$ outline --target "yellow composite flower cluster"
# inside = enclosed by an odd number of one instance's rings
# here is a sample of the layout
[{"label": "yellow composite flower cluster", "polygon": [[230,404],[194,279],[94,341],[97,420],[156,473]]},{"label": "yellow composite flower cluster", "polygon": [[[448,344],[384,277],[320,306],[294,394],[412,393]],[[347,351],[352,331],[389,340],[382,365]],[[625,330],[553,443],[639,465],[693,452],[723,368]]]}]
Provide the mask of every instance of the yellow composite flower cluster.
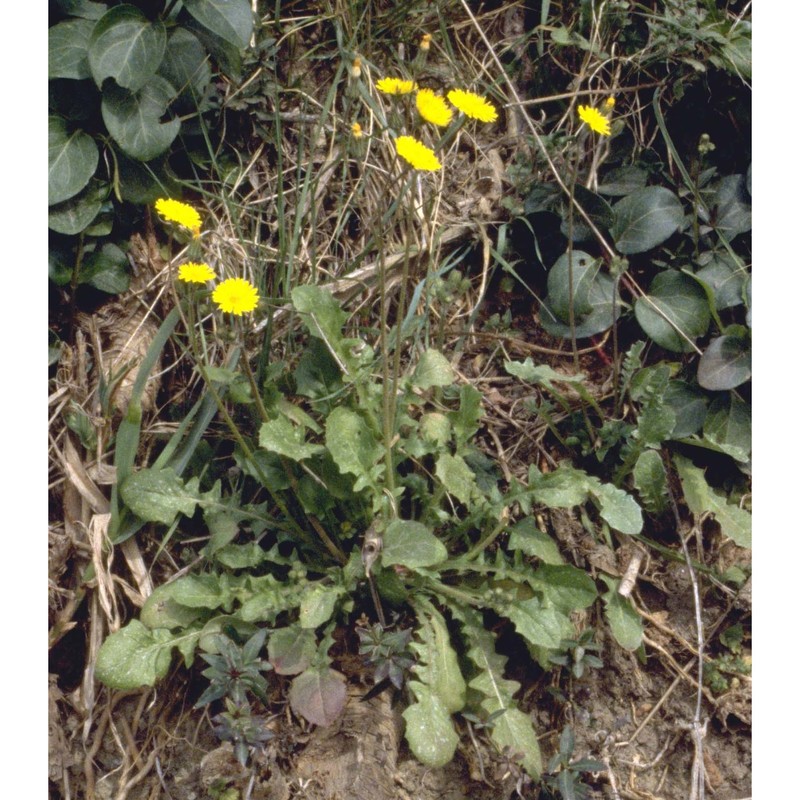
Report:
[{"label": "yellow composite flower cluster", "polygon": [[[579,118],[593,131],[603,136],[608,136],[611,132],[610,123],[608,117],[594,107],[585,105],[578,105],[578,112]],[[613,102],[610,104],[606,103],[609,108],[613,107]]]},{"label": "yellow composite flower cluster", "polygon": [[194,283],[203,284],[217,277],[213,269],[205,263],[187,262],[179,266],[178,276],[180,280],[186,283]]},{"label": "yellow composite flower cluster", "polygon": [[435,171],[441,169],[441,164],[432,149],[428,147],[413,137],[405,135],[397,137],[395,141],[397,153],[404,159],[414,168],[423,171]]},{"label": "yellow composite flower cluster", "polygon": [[201,219],[199,213],[191,205],[171,199],[160,198],[156,201],[155,208],[158,214],[167,221],[174,222],[184,227],[190,231],[196,236],[199,236],[201,225]]},{"label": "yellow composite flower cluster", "polygon": [[[415,82],[397,77],[385,77],[376,82],[376,88],[383,93],[395,95],[409,94],[416,91],[415,105],[422,119],[439,127],[446,127],[453,121],[452,105],[465,116],[484,122],[494,122],[499,118],[495,106],[481,95],[463,89],[454,89],[447,93],[447,100],[428,88],[418,88]],[[395,142],[397,153],[415,169],[426,171],[433,171],[441,169],[441,165],[433,150],[412,136],[398,136]],[[430,46],[430,39],[425,42]]]},{"label": "yellow composite flower cluster", "polygon": [[[212,299],[223,312],[239,316],[254,311],[260,299],[257,288],[248,280],[241,278],[230,278],[220,281],[212,292]],[[191,231],[198,238],[202,222],[199,212],[193,206],[174,200],[162,198],[156,201],[155,209],[163,219],[179,224]],[[217,278],[215,271],[207,263],[190,261],[178,266],[178,280],[190,284],[204,284]]]}]

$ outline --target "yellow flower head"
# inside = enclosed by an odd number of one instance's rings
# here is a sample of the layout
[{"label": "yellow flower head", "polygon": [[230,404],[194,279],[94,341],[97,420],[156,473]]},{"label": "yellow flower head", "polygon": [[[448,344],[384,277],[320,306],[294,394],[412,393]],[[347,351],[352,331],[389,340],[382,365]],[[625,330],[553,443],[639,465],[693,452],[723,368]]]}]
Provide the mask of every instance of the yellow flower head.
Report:
[{"label": "yellow flower head", "polygon": [[351,132],[353,137],[357,139],[363,137],[363,131],[361,125],[357,122],[353,122],[351,126]]},{"label": "yellow flower head", "polygon": [[578,113],[581,120],[591,128],[595,132],[601,135],[606,136],[610,135],[610,123],[606,116],[596,109],[590,106],[580,105],[578,108]]},{"label": "yellow flower head", "polygon": [[196,283],[203,284],[216,278],[216,274],[212,268],[204,263],[188,262],[181,265],[179,268],[178,276],[181,281],[188,283]]},{"label": "yellow flower head", "polygon": [[412,81],[394,77],[387,77],[379,80],[376,84],[376,88],[385,94],[398,95],[408,94],[414,91],[417,87],[416,83]]},{"label": "yellow flower head", "polygon": [[432,150],[411,136],[399,136],[396,140],[396,145],[397,153],[409,163],[415,169],[427,171],[435,171],[441,169],[441,164]]},{"label": "yellow flower head", "polygon": [[156,201],[155,206],[156,210],[163,219],[179,224],[191,231],[195,236],[199,235],[201,224],[201,219],[199,213],[190,205],[174,200],[161,198]]},{"label": "yellow flower head", "polygon": [[423,119],[436,125],[444,127],[448,125],[452,118],[452,112],[443,98],[437,95],[430,89],[421,89],[417,92],[416,99],[416,107]]},{"label": "yellow flower head", "polygon": [[609,96],[605,101],[605,105],[608,110],[613,109],[616,103],[616,101],[614,97],[613,96]]},{"label": "yellow flower head", "polygon": [[421,50],[426,51],[430,49],[431,40],[433,35],[426,33],[422,35],[419,46]]},{"label": "yellow flower head", "polygon": [[497,120],[498,116],[497,111],[493,105],[483,97],[472,92],[458,89],[454,89],[449,92],[447,96],[450,102],[459,110],[467,116],[485,122],[493,122]]},{"label": "yellow flower head", "polygon": [[252,311],[258,306],[259,296],[256,287],[247,280],[240,278],[230,278],[219,283],[212,293],[212,299],[223,312],[239,315]]}]

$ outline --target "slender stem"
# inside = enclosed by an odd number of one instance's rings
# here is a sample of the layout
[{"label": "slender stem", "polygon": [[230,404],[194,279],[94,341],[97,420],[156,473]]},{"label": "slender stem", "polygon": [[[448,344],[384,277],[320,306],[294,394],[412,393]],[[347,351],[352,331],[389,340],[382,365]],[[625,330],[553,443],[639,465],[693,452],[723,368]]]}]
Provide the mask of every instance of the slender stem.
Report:
[{"label": "slender stem", "polygon": [[507,508],[504,508],[501,514],[501,518],[491,532],[472,547],[464,556],[465,560],[469,561],[474,559],[490,545],[505,529],[507,525],[509,516]]}]

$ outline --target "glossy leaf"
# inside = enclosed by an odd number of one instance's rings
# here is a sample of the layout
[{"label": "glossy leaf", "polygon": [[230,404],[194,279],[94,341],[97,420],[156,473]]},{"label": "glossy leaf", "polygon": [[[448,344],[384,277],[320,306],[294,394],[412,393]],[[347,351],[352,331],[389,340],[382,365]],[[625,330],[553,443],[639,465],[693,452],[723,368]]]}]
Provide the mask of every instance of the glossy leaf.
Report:
[{"label": "glossy leaf", "polygon": [[48,29],[48,77],[81,80],[91,77],[91,73],[88,57],[88,48],[91,35],[95,25],[94,21],[83,19],[71,19],[60,23]]},{"label": "glossy leaf", "polygon": [[[590,298],[590,291],[599,271],[601,262],[581,250],[573,250],[571,262],[572,266],[572,291],[574,316],[577,321],[589,314],[593,308]],[[547,300],[548,310],[563,323],[569,323],[570,283],[569,276],[570,260],[568,251],[558,259],[548,272],[547,287],[548,291]]]},{"label": "glossy leaf", "polygon": [[637,190],[622,199],[614,207],[615,221],[610,232],[618,250],[625,255],[640,253],[654,248],[665,241],[680,228],[684,219],[684,212],[680,201],[674,193],[664,187],[652,186]]},{"label": "glossy leaf", "polygon": [[711,289],[714,299],[715,307],[718,311],[737,306],[743,304],[743,287],[748,274],[737,266],[733,259],[724,252],[713,256],[707,264],[697,271],[695,277],[700,280]]},{"label": "glossy leaf", "polygon": [[697,377],[698,383],[707,390],[719,391],[732,389],[751,379],[752,374],[751,363],[751,350],[749,338],[731,335],[724,335],[711,341],[698,362]]},{"label": "glossy leaf", "polygon": [[668,384],[664,393],[664,400],[673,410],[675,417],[675,425],[670,436],[675,439],[681,439],[696,433],[701,429],[706,416],[708,405],[708,398],[699,388],[683,381],[671,380]]},{"label": "glossy leaf", "polygon": [[249,44],[253,28],[253,15],[250,3],[246,0],[184,0],[184,5],[187,11],[202,25],[212,33],[226,42],[242,49],[246,48]]},{"label": "glossy leaf", "polygon": [[704,436],[709,442],[739,461],[748,461],[751,448],[751,412],[750,405],[733,394],[715,398],[709,408],[703,429]]},{"label": "glossy leaf", "polygon": [[717,187],[712,213],[712,226],[729,241],[738,235],[751,230],[752,226],[752,212],[749,193],[747,192],[745,176],[740,174],[727,176],[721,179]]},{"label": "glossy leaf", "polygon": [[136,92],[143,88],[154,76],[162,60],[166,46],[166,29],[160,21],[151,22],[139,9],[132,5],[124,4],[112,8],[97,22],[92,32],[89,45],[89,64],[96,84],[101,88],[106,78],[112,77],[118,86]]},{"label": "glossy leaf", "polygon": [[211,78],[211,70],[207,52],[197,37],[185,28],[178,28],[169,37],[163,60],[157,72],[180,92],[187,92],[189,96],[199,101]]},{"label": "glossy leaf", "polygon": [[179,132],[182,123],[176,118],[162,123],[161,119],[167,111],[168,105],[177,92],[164,78],[156,75],[136,94],[112,85],[104,91],[101,107],[103,119],[112,137],[128,155],[141,161],[149,161],[167,150]]},{"label": "glossy leaf", "polygon": [[647,173],[644,169],[634,166],[625,166],[611,170],[607,173],[598,187],[598,192],[603,195],[612,196],[625,196],[645,187],[647,180]]},{"label": "glossy leaf", "polygon": [[96,171],[99,160],[99,151],[93,138],[82,130],[69,131],[66,122],[62,118],[51,115],[48,119],[48,202],[51,206],[72,198],[85,188]]},{"label": "glossy leaf", "polygon": [[347,696],[345,677],[329,667],[308,669],[293,680],[289,693],[289,699],[292,710],[313,724],[321,726],[329,726],[339,717],[344,709]]},{"label": "glossy leaf", "polygon": [[[586,338],[602,332],[611,327],[619,314],[621,303],[619,297],[614,298],[614,282],[611,277],[604,273],[600,272],[592,283],[589,293],[589,302],[592,308],[591,312],[579,320],[576,318],[575,333],[576,338]],[[571,334],[569,324],[556,318],[548,306],[549,298],[546,298],[540,308],[540,320],[543,328],[551,335],[563,338],[570,338]]]},{"label": "glossy leaf", "polygon": [[[589,217],[596,228],[602,231],[608,230],[614,222],[614,213],[611,207],[604,198],[580,185],[576,185],[574,192],[575,199]],[[594,234],[581,213],[574,211],[572,217],[572,242],[592,241]],[[569,239],[569,223],[568,212],[563,211],[560,232]]]},{"label": "glossy leaf", "polygon": [[[688,352],[692,350],[691,344],[696,338],[706,333],[710,319],[710,312],[705,292],[692,278],[673,270],[659,273],[654,279],[646,297],[638,298],[635,305],[635,314],[638,322],[647,335],[658,344],[666,349],[677,352]],[[682,332],[689,341],[679,334],[676,328]]]},{"label": "glossy leaf", "polygon": [[118,294],[127,290],[130,283],[129,261],[126,254],[113,243],[106,243],[102,248],[89,254],[82,265],[78,278],[80,284],[88,284],[109,294]]},{"label": "glossy leaf", "polygon": [[423,524],[415,521],[403,520],[393,520],[388,526],[383,535],[383,545],[381,557],[381,563],[385,566],[402,565],[413,569],[419,567],[428,567],[443,562],[447,557],[447,551],[443,543]]},{"label": "glossy leaf", "polygon": [[50,207],[48,211],[48,227],[52,230],[63,234],[74,235],[83,231],[90,225],[100,212],[111,188],[106,184],[93,179],[86,188],[78,194],[65,201]]}]

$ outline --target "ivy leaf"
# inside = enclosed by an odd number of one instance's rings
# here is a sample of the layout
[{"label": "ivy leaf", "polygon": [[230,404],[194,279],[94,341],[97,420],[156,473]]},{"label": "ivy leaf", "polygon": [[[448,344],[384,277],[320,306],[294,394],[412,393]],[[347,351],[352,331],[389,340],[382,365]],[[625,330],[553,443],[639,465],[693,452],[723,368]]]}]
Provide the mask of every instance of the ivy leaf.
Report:
[{"label": "ivy leaf", "polygon": [[748,337],[735,335],[723,335],[712,340],[702,355],[698,364],[697,375],[698,383],[707,390],[720,391],[732,389],[751,379],[752,374],[750,341]]},{"label": "ivy leaf", "polygon": [[158,73],[181,92],[189,92],[189,96],[199,99],[203,94],[211,78],[211,69],[208,62],[208,54],[199,39],[192,33],[183,27],[176,29],[169,37],[163,61],[159,68]]},{"label": "ivy leaf", "polygon": [[[668,270],[658,274],[654,279],[646,296],[637,299],[635,305],[635,316],[645,333],[658,344],[666,349],[676,352],[691,352],[693,340],[705,334],[710,320],[710,311],[705,292],[692,278],[674,270]],[[676,328],[682,332],[684,337],[677,332]]]},{"label": "ivy leaf", "polygon": [[50,27],[48,31],[48,79],[60,78],[76,80],[81,80],[91,77],[91,72],[88,59],[88,48],[91,35],[95,25],[94,21],[83,19],[71,19]]},{"label": "ivy leaf", "polygon": [[674,413],[675,419],[675,425],[670,436],[675,439],[681,439],[692,435],[701,429],[706,416],[708,405],[707,396],[697,387],[683,381],[671,380],[668,384],[664,393],[664,400]]},{"label": "ivy leaf", "polygon": [[251,6],[248,0],[184,0],[184,5],[188,12],[202,25],[211,32],[226,42],[241,49],[246,48],[249,44],[253,28],[253,18]]},{"label": "ivy leaf", "polygon": [[341,714],[344,708],[347,695],[345,678],[342,674],[328,667],[311,667],[293,679],[289,694],[289,700],[292,710],[313,724],[325,727],[331,725]]},{"label": "ivy leaf", "polygon": [[444,544],[423,524],[415,521],[395,519],[388,525],[382,537],[383,543],[381,554],[381,563],[385,566],[402,565],[412,569],[432,566],[440,563],[447,558],[447,551]]},{"label": "ivy leaf", "polygon": [[752,432],[751,410],[749,404],[732,394],[725,396],[719,396],[712,403],[708,410],[703,429],[705,439],[710,443],[739,461],[744,462],[750,459]]},{"label": "ivy leaf", "polygon": [[141,161],[149,161],[167,150],[177,136],[181,126],[180,119],[174,118],[164,122],[160,121],[177,93],[171,84],[159,75],[155,75],[135,93],[117,86],[110,86],[104,91],[101,106],[102,117],[110,134],[126,154]]},{"label": "ivy leaf", "polygon": [[99,160],[99,152],[93,137],[81,130],[68,132],[66,120],[52,114],[48,119],[48,202],[51,206],[73,197],[86,187],[96,170]]},{"label": "ivy leaf", "polygon": [[93,222],[100,212],[109,194],[110,185],[92,178],[84,190],[67,200],[50,207],[48,211],[48,227],[52,230],[62,234],[75,235],[86,229]]},{"label": "ivy leaf", "polygon": [[171,662],[171,652],[175,641],[171,633],[164,629],[149,630],[139,620],[133,619],[127,626],[112,634],[103,642],[98,653],[95,666],[95,677],[111,689],[131,690],[146,686],[152,686],[160,679],[166,676]]},{"label": "ivy leaf", "polygon": [[654,248],[663,242],[679,229],[683,222],[684,216],[683,208],[677,196],[666,187],[652,186],[636,190],[621,200],[614,206],[615,220],[610,232],[619,252],[626,255],[640,253]]},{"label": "ivy leaf", "polygon": [[134,5],[123,4],[112,8],[95,24],[90,38],[88,54],[90,68],[96,84],[101,89],[105,78],[112,77],[117,85],[133,92],[139,91],[155,74],[162,60],[166,46],[166,29],[159,20],[152,22]]}]

